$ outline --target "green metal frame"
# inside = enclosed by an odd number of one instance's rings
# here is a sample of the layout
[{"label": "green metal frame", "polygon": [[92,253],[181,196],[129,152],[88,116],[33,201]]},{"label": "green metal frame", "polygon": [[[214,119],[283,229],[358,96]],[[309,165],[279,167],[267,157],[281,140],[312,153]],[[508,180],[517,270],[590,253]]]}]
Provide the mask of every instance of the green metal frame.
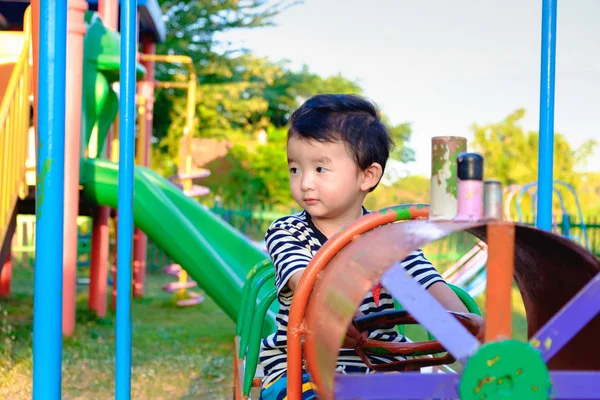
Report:
[{"label": "green metal frame", "polygon": [[264,330],[264,320],[271,305],[277,297],[277,292],[275,288],[269,292],[258,302],[257,301],[261,287],[270,282],[274,282],[275,271],[270,260],[264,260],[253,267],[247,275],[242,294],[242,307],[240,311],[240,315],[236,325],[236,334],[239,338],[239,355],[239,359],[244,363],[243,374],[243,392],[245,396],[249,395],[258,364],[258,360],[260,349],[260,340]]}]

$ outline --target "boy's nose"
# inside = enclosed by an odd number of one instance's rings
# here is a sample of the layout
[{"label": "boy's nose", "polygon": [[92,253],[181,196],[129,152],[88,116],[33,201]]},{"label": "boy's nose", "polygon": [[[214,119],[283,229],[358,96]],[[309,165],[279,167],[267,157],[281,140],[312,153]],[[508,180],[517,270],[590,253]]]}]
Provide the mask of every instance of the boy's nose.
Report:
[{"label": "boy's nose", "polygon": [[303,174],[301,182],[301,188],[303,191],[307,191],[313,189],[314,189],[314,180],[312,176],[313,175],[309,173],[307,174]]}]

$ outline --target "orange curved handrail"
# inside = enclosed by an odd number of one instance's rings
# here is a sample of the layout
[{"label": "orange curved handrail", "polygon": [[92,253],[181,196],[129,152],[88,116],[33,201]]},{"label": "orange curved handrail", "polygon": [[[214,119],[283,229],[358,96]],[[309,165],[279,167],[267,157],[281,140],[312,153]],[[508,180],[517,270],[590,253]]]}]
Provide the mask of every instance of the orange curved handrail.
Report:
[{"label": "orange curved handrail", "polygon": [[429,207],[425,205],[410,205],[393,207],[371,213],[360,218],[330,238],[317,253],[308,265],[301,278],[294,294],[290,310],[288,322],[288,334],[287,343],[288,347],[287,364],[288,385],[287,390],[287,399],[292,400],[301,400],[302,396],[302,337],[306,331],[304,323],[307,304],[317,279],[318,274],[323,270],[331,259],[345,246],[359,236],[379,226],[405,219],[427,218],[429,214]]}]

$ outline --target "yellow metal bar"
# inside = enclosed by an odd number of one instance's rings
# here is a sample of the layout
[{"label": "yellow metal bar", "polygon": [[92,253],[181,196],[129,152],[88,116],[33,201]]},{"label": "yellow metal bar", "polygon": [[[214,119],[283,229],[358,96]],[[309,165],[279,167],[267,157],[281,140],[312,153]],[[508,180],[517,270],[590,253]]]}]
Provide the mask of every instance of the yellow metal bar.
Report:
[{"label": "yellow metal bar", "polygon": [[189,87],[189,83],[185,82],[172,82],[160,81],[156,81],[154,82],[148,82],[153,84],[156,88],[175,89],[186,89]]},{"label": "yellow metal bar", "polygon": [[24,28],[25,36],[22,49],[10,77],[9,82],[0,106],[0,238],[0,245],[6,238],[8,224],[18,198],[22,192],[21,188],[25,177],[25,173],[28,136],[28,129],[30,121],[29,104],[29,90],[31,78],[29,65],[30,59],[31,32],[30,27],[31,12],[29,6],[24,13]]},{"label": "yellow metal bar", "polygon": [[[186,123],[184,129],[182,142],[184,146],[184,173],[189,176],[192,171],[192,139],[194,130],[194,126],[196,105],[196,95],[197,77],[192,59],[188,56],[176,55],[165,55],[139,54],[140,61],[160,62],[167,63],[173,63],[185,65],[189,74],[187,82],[174,82],[154,81],[155,87],[168,88],[178,88],[187,89]],[[192,178],[187,178],[182,181],[184,191],[189,191],[192,187]]]}]

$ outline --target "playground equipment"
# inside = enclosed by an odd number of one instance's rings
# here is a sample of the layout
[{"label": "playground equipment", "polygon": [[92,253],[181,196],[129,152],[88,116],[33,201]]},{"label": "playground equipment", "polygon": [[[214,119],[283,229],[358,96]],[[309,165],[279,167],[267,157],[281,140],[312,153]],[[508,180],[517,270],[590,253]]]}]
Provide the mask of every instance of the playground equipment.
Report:
[{"label": "playground equipment", "polygon": [[471,297],[475,298],[482,294],[485,290],[486,278],[487,246],[484,242],[479,242],[465,255],[449,268],[442,273],[442,277],[448,282],[463,288]]},{"label": "playground equipment", "polygon": [[16,225],[16,205],[18,198],[24,198],[26,194],[25,178],[28,138],[27,131],[29,127],[29,94],[32,83],[29,72],[30,42],[30,34],[29,11],[25,15],[24,29],[22,33],[14,32],[7,33],[0,32],[1,41],[9,46],[0,59],[0,93],[5,100],[0,107],[0,172],[0,176],[3,190],[0,191],[0,272],[8,259],[7,266],[10,269],[10,248],[8,238],[12,238]]},{"label": "playground equipment", "polygon": [[[556,222],[553,223],[555,233],[560,231],[566,237],[579,243],[590,251],[590,245],[579,199],[575,190],[570,184],[560,180],[554,180],[553,185],[553,191],[559,200],[561,211],[561,229],[559,230]],[[581,236],[576,236],[571,233],[570,219],[560,187],[567,189],[574,199],[577,210],[577,217],[579,220],[579,228],[581,231]],[[522,186],[518,192],[516,203],[516,209],[519,222],[523,223],[523,214],[521,204],[524,195],[529,193],[532,197],[532,215],[536,218],[535,198],[537,194],[536,190],[537,186],[537,182],[532,182]],[[508,202],[507,209],[510,210],[510,202]],[[511,195],[508,199],[512,199]]]},{"label": "playground equipment", "polygon": [[[567,183],[556,179],[553,186],[553,192],[558,198],[562,214],[560,223],[553,216],[553,232],[560,234],[590,250],[590,246],[587,231],[578,197],[573,187]],[[487,252],[485,243],[479,243],[468,253],[443,274],[447,281],[463,287],[471,296],[476,297],[480,295],[485,291],[486,279],[486,268]],[[536,216],[535,204],[537,181],[524,185],[510,185],[504,188],[504,218],[508,221],[512,221],[511,209],[512,201],[516,196],[517,221],[522,224],[524,220],[521,204],[524,195],[529,194],[532,199],[532,213],[535,220]],[[577,208],[577,216],[580,221],[578,225],[581,235],[573,235],[569,215],[565,203],[560,187],[566,188],[573,197]]]},{"label": "playground equipment", "polygon": [[[551,234],[552,152],[556,0],[543,0],[539,191],[537,229],[498,221],[443,221],[436,202],[432,202],[432,220],[423,219],[428,215],[427,207],[414,207],[408,212],[422,220],[399,222],[401,207],[367,215],[328,241],[308,267],[298,287],[289,318],[288,399],[299,400],[301,385],[300,374],[304,357],[322,398],[414,398],[451,397],[496,399],[593,398],[599,393],[598,348],[593,346],[600,330],[598,324],[598,260],[570,240]],[[119,220],[118,237],[116,399],[130,398],[131,358],[131,242],[134,224],[146,232],[198,281],[223,310],[235,320],[240,317],[242,286],[249,267],[265,259],[264,254],[169,182],[146,169],[133,167],[133,144],[135,111],[136,1],[121,1],[120,105],[119,165],[100,158],[81,160],[83,193],[96,203],[118,208]],[[61,305],[63,228],[65,71],[67,6],[64,2],[52,3],[42,0],[35,14],[44,16],[39,21],[40,34],[47,40],[39,49],[39,88],[34,93],[40,98],[38,114],[39,142],[37,194],[45,197],[37,203],[36,249],[45,256],[36,258],[34,309],[33,397],[61,398]],[[354,309],[369,288],[379,280],[405,308],[392,316],[403,322],[417,321],[436,337],[434,341],[392,349],[409,355],[427,346],[435,355],[420,357],[410,368],[454,359],[467,364],[463,373],[422,374],[415,371],[359,376],[335,376],[332,367],[345,329],[351,322],[362,328],[382,320],[351,320]],[[476,327],[445,312],[399,271],[394,263],[418,246],[458,230],[467,230],[488,243],[488,263],[486,341],[482,346],[472,335]],[[530,343],[516,343],[510,339],[510,291],[514,268],[527,312]],[[274,329],[268,289],[262,284],[257,293],[256,319],[265,310],[262,333]],[[456,187],[442,178],[438,192],[445,192],[456,206]],[[451,357],[430,361],[445,349]],[[451,172],[452,157],[440,165]],[[366,352],[374,343],[367,343],[358,350]],[[421,306],[427,304],[432,308],[426,314]],[[302,339],[306,342],[303,358]]]},{"label": "playground equipment", "polygon": [[[211,172],[206,169],[193,170],[191,148],[196,106],[196,92],[197,78],[193,64],[193,60],[188,56],[170,55],[140,54],[139,59],[145,61],[185,65],[188,72],[188,78],[186,82],[168,81],[153,81],[153,86],[161,88],[185,88],[187,93],[186,116],[181,145],[183,150],[184,166],[182,173],[175,175],[169,179],[183,190],[184,194],[190,197],[198,197],[205,196],[210,193],[209,188],[193,184],[193,180],[209,177]],[[204,300],[204,296],[187,290],[199,286],[195,280],[189,280],[187,271],[177,264],[169,264],[163,268],[164,273],[177,277],[177,282],[173,282],[163,286],[163,290],[177,295],[176,304],[180,306],[190,306],[199,304]],[[140,113],[145,112],[142,102]],[[150,134],[142,130],[142,136]]]},{"label": "playground equipment", "polygon": [[[233,320],[237,319],[243,280],[251,264],[263,259],[265,254],[244,236],[187,195],[176,185],[148,170],[136,167],[136,177],[131,181],[136,187],[136,197],[130,201],[136,208],[135,217],[130,221],[123,217],[132,213],[118,209],[120,227],[132,223],[145,232],[206,291]],[[35,276],[35,344],[34,398],[43,395],[60,397],[61,336],[60,331],[62,298],[50,289],[54,284],[62,287],[62,257],[59,253],[63,246],[62,198],[64,169],[55,167],[55,161],[62,164],[63,154],[56,156],[51,153],[65,149],[60,138],[56,149],[53,140],[65,133],[59,126],[64,122],[64,105],[64,66],[54,64],[45,47],[40,53],[38,69],[35,49],[33,59],[34,78],[36,68],[42,76],[44,101],[40,101],[38,116],[39,125],[38,140],[46,145],[38,153],[36,195],[46,194],[44,202],[38,201],[35,228],[36,254],[49,254],[51,258],[37,257],[35,261]],[[87,17],[90,29],[87,39],[98,38],[105,53],[99,54],[88,51],[83,59],[86,63],[84,82],[92,82],[96,90],[84,90],[82,143],[86,149],[80,161],[80,181],[83,199],[93,206],[100,205],[118,208],[117,202],[127,198],[127,194],[119,194],[119,183],[123,184],[122,169],[105,158],[110,148],[101,144],[106,141],[107,130],[118,109],[113,84],[118,78],[123,83],[125,72],[116,68],[121,65],[134,66],[132,83],[139,77],[141,69],[134,59],[121,60],[122,51],[132,48],[124,45],[124,40],[107,30],[91,12]],[[2,131],[0,146],[3,168],[5,160],[15,161],[10,175],[2,175],[2,184],[21,181],[25,168],[26,144],[30,107],[29,102],[23,102],[23,80],[32,77],[22,69],[12,70],[19,88],[16,95],[3,97],[2,108],[11,116],[8,136]],[[128,341],[127,314],[121,303],[132,293],[126,289],[131,286],[130,267],[126,244],[119,243],[118,264],[127,264],[116,280],[121,300],[117,307],[119,349],[117,358],[118,372],[117,397],[128,396],[129,376],[127,372],[131,348],[122,344]],[[55,6],[45,2],[41,10],[47,17],[42,25],[44,36],[50,38],[49,46],[64,46],[56,54],[65,56],[64,43],[55,29],[63,13],[48,12]],[[130,119],[138,114],[121,109],[119,121],[128,120],[128,126],[113,130],[120,146],[125,145],[124,137],[131,137]],[[12,214],[17,191],[2,191],[2,195],[11,193],[11,202],[6,204]],[[265,323],[266,329],[272,328],[275,312],[271,309],[268,313],[270,317]],[[24,14],[27,23],[30,10],[36,15],[36,3]],[[121,100],[129,97],[131,92],[119,90]],[[26,116],[22,127],[16,115]],[[119,227],[118,238],[128,237]],[[118,152],[121,157],[128,154],[122,147]],[[30,46],[25,46],[22,54],[29,54]],[[96,98],[96,103],[87,102],[89,96]],[[15,158],[23,148],[23,159]],[[133,22],[122,22],[124,27]],[[5,233],[6,225],[0,225]],[[131,31],[128,40],[132,40]]]},{"label": "playground equipment", "polygon": [[177,297],[176,304],[179,306],[190,306],[199,304],[204,301],[204,296],[195,292],[188,291],[188,289],[193,288],[198,286],[196,282],[188,279],[187,274],[178,264],[169,264],[163,268],[163,272],[169,275],[175,276],[178,280],[167,284],[162,287],[163,290],[170,293],[176,293]]},{"label": "playground equipment", "polygon": [[[265,260],[254,266],[247,276],[242,297],[243,312],[238,319],[236,326],[234,365],[234,399],[248,399],[252,388],[260,387],[262,375],[262,371],[258,363],[260,344],[260,339],[263,335],[263,324],[266,310],[276,300],[277,292],[274,288],[264,297],[260,299],[259,306],[256,306],[256,301],[259,296],[259,290],[266,285],[273,285],[275,272],[270,260]],[[421,354],[428,360],[422,364],[423,368],[432,367],[431,371],[440,371],[453,372],[446,365],[454,361],[450,355],[438,356],[445,351],[438,346],[428,348],[428,352]],[[380,211],[395,215],[398,221],[425,217],[428,213],[428,208],[424,205],[403,205]],[[458,286],[450,284],[450,286],[470,312],[481,315],[479,308],[471,296]],[[404,325],[417,323],[404,312],[397,316],[396,322],[401,333],[404,334]],[[389,344],[379,343],[370,340],[367,344],[371,348],[366,352],[380,351]],[[361,329],[367,329],[372,322],[367,317],[363,322]],[[361,354],[367,359],[365,352],[361,350]],[[475,326],[471,325],[471,329],[477,330]],[[392,322],[387,319],[386,324]],[[402,309],[400,304],[397,309]]]},{"label": "playground equipment", "polygon": [[[302,336],[305,341],[304,351],[308,369],[314,379],[322,398],[397,398],[482,398],[549,398],[594,398],[599,387],[592,379],[599,374],[570,372],[574,370],[598,370],[598,349],[592,350],[587,343],[598,333],[600,322],[597,318],[582,330],[577,332],[595,317],[598,309],[596,294],[600,279],[592,277],[600,272],[600,261],[569,240],[537,229],[497,221],[466,222],[418,221],[394,224],[395,214],[380,213],[372,218],[363,218],[329,241],[323,248],[322,256],[314,259],[302,278],[300,290],[296,292],[289,319],[288,356],[288,398],[297,398]],[[437,338],[441,345],[466,366],[462,374],[422,374],[408,371],[398,375],[335,376],[333,367],[346,326],[351,323],[353,311],[369,288],[379,280],[406,309]],[[486,323],[486,342],[482,345],[443,311],[430,296],[402,273],[395,263],[417,247],[450,233],[466,229],[487,241],[489,248]],[[511,341],[510,314],[510,290],[513,279],[513,250],[515,250],[514,271],[527,310],[529,344]],[[578,265],[580,273],[563,275],[562,271],[566,265]],[[335,295],[338,301],[326,301]],[[423,343],[412,351],[422,349]],[[319,282],[315,278],[322,271]],[[561,282],[553,277],[561,275]]]}]

